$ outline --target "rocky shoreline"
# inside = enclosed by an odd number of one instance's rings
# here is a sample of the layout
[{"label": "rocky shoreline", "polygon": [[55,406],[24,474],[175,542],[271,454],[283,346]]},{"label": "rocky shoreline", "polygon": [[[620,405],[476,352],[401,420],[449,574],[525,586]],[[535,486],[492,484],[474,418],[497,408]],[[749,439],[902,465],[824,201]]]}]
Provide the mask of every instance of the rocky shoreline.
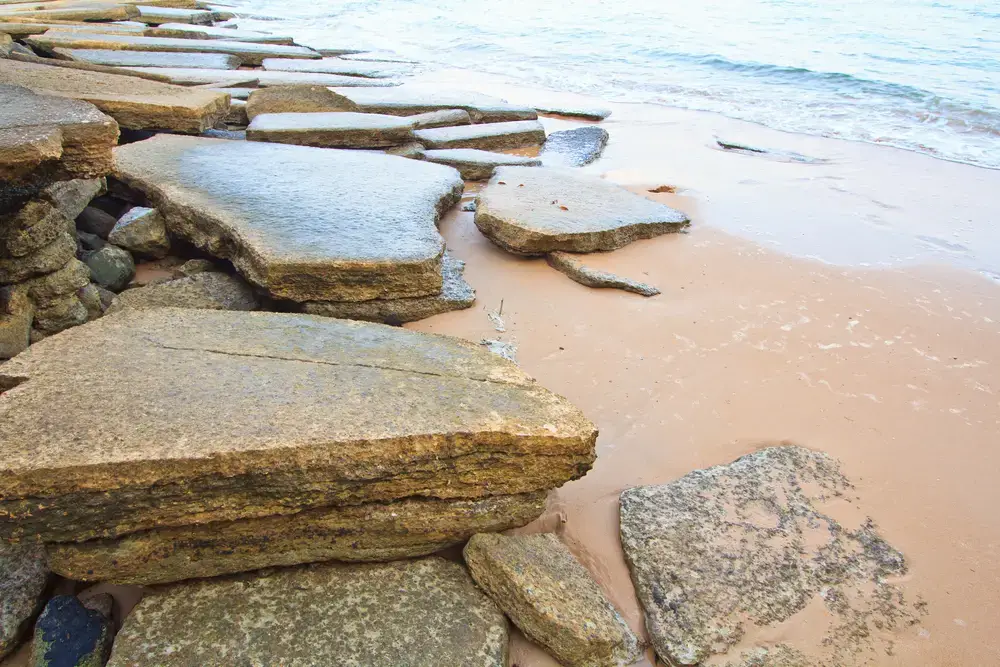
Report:
[{"label": "rocky shoreline", "polygon": [[[605,110],[526,107],[474,92],[425,92],[406,84],[406,64],[343,49],[312,49],[287,37],[220,25],[234,16],[190,0],[159,0],[149,5],[90,0],[49,0],[38,5],[0,4],[0,360],[0,446],[0,659],[16,651],[30,665],[507,665],[510,622],[566,666],[619,666],[642,659],[643,644],[586,569],[555,535],[503,535],[540,517],[550,491],[584,476],[594,464],[597,427],[566,399],[542,387],[491,346],[401,329],[398,325],[473,305],[476,295],[438,230],[440,218],[459,203],[469,181],[479,181],[475,227],[497,247],[516,256],[541,256],[582,285],[657,296],[658,288],[584,266],[577,258],[688,228],[688,215],[576,170],[599,159],[610,133],[595,124],[546,135],[539,112],[603,121]],[[850,484],[826,455],[785,446],[658,486],[627,489],[621,494],[621,539],[644,610],[651,648],[669,664],[840,665],[851,655],[883,650],[883,637],[858,643],[869,627],[888,633],[915,623],[923,608],[891,586],[907,565],[871,523],[851,532],[812,504],[849,494]],[[826,656],[807,655],[782,643],[743,650],[744,627],[780,624],[821,597],[833,618]],[[136,608],[97,590],[108,584],[149,586]],[[434,554],[464,545],[464,565]]]}]

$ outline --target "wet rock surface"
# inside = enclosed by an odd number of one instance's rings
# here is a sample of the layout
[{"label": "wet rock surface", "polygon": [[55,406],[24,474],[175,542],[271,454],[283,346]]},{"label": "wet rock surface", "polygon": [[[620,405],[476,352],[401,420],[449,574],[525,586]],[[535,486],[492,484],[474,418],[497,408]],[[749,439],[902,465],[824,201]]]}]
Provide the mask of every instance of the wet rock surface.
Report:
[{"label": "wet rock surface", "polygon": [[106,312],[111,313],[126,308],[145,308],[168,307],[244,311],[257,310],[259,303],[252,288],[239,277],[217,272],[202,272],[194,275],[165,282],[127,290],[118,295]]},{"label": "wet rock surface", "polygon": [[46,605],[35,625],[31,656],[32,667],[53,667],[57,665],[65,665],[69,667],[104,667],[110,654],[113,637],[109,618],[99,611],[87,608],[73,595],[61,595],[52,598]]},{"label": "wet rock surface", "polygon": [[526,636],[542,646],[563,664],[578,667],[625,667],[640,658],[639,641],[584,567],[576,560],[564,544],[553,534],[505,536],[496,534],[481,534],[473,537],[464,548],[463,555],[474,580]]},{"label": "wet rock surface", "polygon": [[314,665],[393,665],[411,667],[469,666],[506,667],[507,620],[475,586],[462,567],[435,557],[422,560],[378,565],[333,565],[281,570],[251,578],[197,582],[172,586],[143,599],[126,621],[117,638],[109,666],[118,667],[141,665],[221,667],[238,664],[258,664],[303,667]]},{"label": "wet rock surface", "polygon": [[545,166],[560,167],[581,167],[591,163],[598,159],[602,153],[609,139],[609,133],[601,127],[589,126],[570,130],[554,132],[547,137],[539,156]]},{"label": "wet rock surface", "polygon": [[[442,285],[441,260],[444,244],[435,224],[441,212],[459,199],[463,185],[457,171],[441,166],[374,153],[160,135],[150,140],[116,149],[117,177],[146,192],[166,220],[168,230],[212,255],[231,260],[244,277],[277,297],[294,301],[362,301],[377,298],[402,298],[439,294]],[[276,215],[275,202],[281,202],[281,211]]]},{"label": "wet rock surface", "polygon": [[119,67],[145,67],[223,69],[236,69],[242,63],[238,57],[226,54],[198,53],[170,53],[150,51],[139,51],[96,49],[67,49],[57,48],[52,51],[58,57],[69,60]]},{"label": "wet rock surface", "polygon": [[407,119],[388,115],[345,112],[315,113],[278,113],[257,115],[247,128],[247,140],[336,148],[377,148],[401,145],[412,141],[414,137],[411,123]]},{"label": "wet rock surface", "polygon": [[362,112],[409,116],[444,109],[462,109],[468,112],[474,123],[498,123],[537,119],[537,113],[531,108],[509,104],[498,98],[477,93],[457,91],[435,91],[431,92],[405,85],[391,88],[347,88],[337,91],[358,105]]},{"label": "wet rock surface", "polygon": [[296,113],[310,112],[359,111],[358,106],[345,97],[334,92],[325,86],[307,85],[293,85],[253,90],[248,96],[246,111],[248,117],[251,121],[258,115],[264,114],[298,112]]},{"label": "wet rock surface", "polygon": [[540,166],[542,161],[537,158],[527,157],[474,149],[460,149],[429,150],[424,152],[424,158],[428,161],[447,165],[458,169],[464,180],[486,180],[490,178],[497,166]]},{"label": "wet rock surface", "polygon": [[49,572],[46,562],[44,550],[38,544],[11,544],[5,541],[0,541],[0,658],[4,657],[15,649],[20,641],[30,632],[31,622],[42,608],[44,601],[42,597],[49,579]]},{"label": "wet rock surface", "polygon": [[604,180],[562,169],[501,166],[497,168],[493,177],[478,196],[475,224],[490,240],[508,251],[524,255],[541,254],[553,251],[586,252],[615,249],[635,241],[682,230],[690,224],[682,212],[644,198]]},{"label": "wet rock surface", "polygon": [[414,132],[417,139],[429,149],[454,149],[463,148],[489,150],[505,150],[540,145],[545,142],[545,131],[541,124],[536,121],[515,121],[503,123],[489,123],[452,127],[444,127],[418,130]]},{"label": "wet rock surface", "polygon": [[[720,654],[730,665],[833,666],[858,663],[891,648],[892,635],[909,627],[918,619],[921,603],[906,600],[893,579],[908,571],[903,555],[883,540],[870,518],[855,527],[842,526],[826,508],[853,503],[851,483],[843,476],[835,459],[797,446],[766,448],[728,464],[696,471],[668,484],[627,489],[620,495],[621,541],[656,653],[674,664],[693,665]],[[753,642],[755,628],[773,628],[813,604],[823,610],[821,655],[804,655],[797,647],[773,641]],[[759,646],[739,655],[729,655],[729,649],[748,640]]]},{"label": "wet rock surface", "polygon": [[575,281],[588,287],[599,288],[612,288],[635,293],[648,297],[657,295],[661,293],[659,289],[653,286],[607,272],[585,266],[578,258],[571,254],[562,252],[552,252],[545,255],[549,265],[563,273]]}]

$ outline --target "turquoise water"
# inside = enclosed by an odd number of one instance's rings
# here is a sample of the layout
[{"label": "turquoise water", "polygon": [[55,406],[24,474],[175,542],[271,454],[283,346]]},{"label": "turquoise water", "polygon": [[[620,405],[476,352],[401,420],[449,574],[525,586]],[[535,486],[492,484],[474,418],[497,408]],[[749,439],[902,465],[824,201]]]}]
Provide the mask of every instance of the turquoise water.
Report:
[{"label": "turquoise water", "polygon": [[285,17],[282,21],[240,20],[239,25],[292,34],[307,43],[390,50],[426,63],[460,67],[507,77],[531,86],[594,95],[613,101],[654,103],[715,112],[788,131],[885,144],[986,167],[1000,168],[1000,2],[908,0],[697,0],[690,2],[579,0],[561,3],[538,0],[504,0],[488,3],[461,0],[239,0],[240,12]]}]

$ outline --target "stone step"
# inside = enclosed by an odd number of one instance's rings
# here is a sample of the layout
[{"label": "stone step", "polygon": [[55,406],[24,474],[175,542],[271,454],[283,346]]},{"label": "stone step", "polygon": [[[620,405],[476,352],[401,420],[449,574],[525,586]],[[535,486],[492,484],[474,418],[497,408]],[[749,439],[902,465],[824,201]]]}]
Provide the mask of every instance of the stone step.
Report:
[{"label": "stone step", "polygon": [[402,145],[414,140],[413,125],[408,119],[395,116],[347,112],[320,112],[316,113],[273,113],[257,115],[247,128],[247,140],[335,148],[378,148]]},{"label": "stone step", "polygon": [[429,91],[405,84],[391,89],[345,89],[335,91],[345,96],[358,105],[361,110],[366,112],[408,116],[444,109],[463,109],[469,113],[474,123],[493,123],[537,119],[537,112],[532,108],[509,104],[499,98],[472,92],[460,91]]},{"label": "stone step", "polygon": [[415,132],[416,139],[429,149],[454,149],[463,148],[487,150],[503,150],[542,145],[545,141],[545,131],[541,124],[536,121],[515,121],[513,122],[476,124],[467,126],[445,127],[420,130]]},{"label": "stone step", "polygon": [[428,161],[447,165],[458,169],[464,180],[488,180],[497,166],[539,166],[542,162],[537,158],[506,154],[474,149],[460,148],[454,149],[428,150],[424,152],[424,159]]}]

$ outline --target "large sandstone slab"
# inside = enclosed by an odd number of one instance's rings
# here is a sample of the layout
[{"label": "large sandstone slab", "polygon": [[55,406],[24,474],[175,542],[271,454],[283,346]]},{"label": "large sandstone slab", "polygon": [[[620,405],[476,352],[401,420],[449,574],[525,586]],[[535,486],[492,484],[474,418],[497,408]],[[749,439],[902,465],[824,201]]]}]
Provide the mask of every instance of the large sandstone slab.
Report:
[{"label": "large sandstone slab", "polygon": [[491,150],[505,150],[540,145],[545,142],[545,130],[538,121],[514,121],[512,122],[478,124],[462,126],[423,129],[415,132],[416,139],[426,147],[432,149],[457,149],[461,148]]},{"label": "large sandstone slab", "polygon": [[326,58],[314,61],[304,61],[281,58],[270,58],[263,61],[264,70],[294,72],[312,72],[371,78],[389,78],[401,74],[398,69],[377,66],[367,63],[352,61],[347,61],[340,58]]},{"label": "large sandstone slab", "polygon": [[199,39],[219,39],[227,41],[249,42],[265,44],[273,44],[294,45],[294,40],[291,36],[269,34],[265,32],[199,25],[190,25],[178,23],[166,23],[158,26],[154,33],[159,34],[168,34],[172,37]]},{"label": "large sandstone slab", "polygon": [[247,140],[335,148],[379,148],[402,145],[413,141],[414,136],[411,122],[407,119],[390,115],[344,112],[314,112],[310,113],[277,113],[257,115],[247,128]]},{"label": "large sandstone slab", "polygon": [[149,52],[142,51],[88,49],[59,49],[52,50],[55,56],[75,61],[118,67],[188,68],[234,70],[242,63],[238,57],[226,54]]},{"label": "large sandstone slab", "polygon": [[248,77],[257,82],[260,87],[299,85],[311,85],[349,87],[391,87],[397,85],[394,81],[321,73],[254,70],[217,70],[193,68],[129,67],[129,71],[147,74],[152,73],[168,77],[171,82],[180,85],[202,85],[206,84],[239,85],[247,81]]},{"label": "large sandstone slab", "polygon": [[541,254],[553,251],[588,252],[611,250],[638,240],[684,229],[690,224],[687,216],[681,212],[637,195],[602,179],[561,169],[521,167],[497,167],[493,177],[478,196],[475,223],[482,233],[499,246],[511,252],[528,255]]},{"label": "large sandstone slab", "polygon": [[117,178],[146,193],[166,219],[169,231],[213,255],[231,260],[246,278],[279,298],[295,301],[358,301],[431,295],[441,291],[441,258],[445,244],[435,226],[440,213],[458,201],[464,186],[458,173],[447,167],[375,153],[161,135],[149,140],[117,148],[115,154]]},{"label": "large sandstone slab", "polygon": [[506,667],[508,632],[506,618],[477,588],[461,566],[436,557],[417,561],[372,565],[332,565],[280,570],[252,578],[202,581],[168,587],[145,597],[128,617],[116,639],[109,667],[152,665],[160,667],[230,667],[236,665],[281,665],[285,667],[343,666],[444,667]]},{"label": "large sandstone slab", "polygon": [[248,94],[246,112],[249,120],[253,120],[258,115],[272,113],[300,113],[346,111],[355,112],[359,110],[353,102],[324,86],[310,85],[291,85],[251,90]]},{"label": "large sandstone slab", "polygon": [[427,91],[407,85],[403,85],[389,89],[357,88],[346,88],[337,91],[358,105],[361,110],[366,112],[408,116],[446,109],[463,109],[469,113],[474,123],[497,123],[537,119],[537,112],[532,108],[509,104],[499,98],[472,92],[454,91]]},{"label": "large sandstone slab", "polygon": [[[866,664],[891,650],[894,634],[911,627],[918,615],[893,580],[908,571],[903,555],[883,540],[870,518],[852,526],[844,525],[828,512],[839,504],[853,506],[852,487],[833,458],[803,448],[789,446],[764,449],[731,463],[693,472],[668,484],[627,489],[620,496],[621,541],[638,597],[646,613],[646,626],[658,655],[671,664],[694,665],[710,659],[733,666],[776,665],[799,667]],[[809,605],[820,609],[806,637],[776,628]],[[756,648],[739,653],[737,645]]]},{"label": "large sandstone slab", "polygon": [[539,386],[514,365],[469,342],[374,324],[290,314],[158,308],[145,310],[128,309],[45,340],[0,367],[0,386],[13,387],[0,395],[0,536],[37,536],[50,543],[120,537],[126,533],[295,514],[304,510],[392,503],[415,496],[451,502],[540,493],[583,475],[594,459],[595,428],[571,403]]},{"label": "large sandstone slab", "polygon": [[305,47],[214,39],[203,40],[161,37],[152,37],[112,34],[66,33],[59,32],[28,37],[24,40],[33,47],[49,51],[56,48],[150,51],[220,53],[237,56],[245,65],[260,65],[263,59],[271,57],[292,58],[321,58],[320,54]]},{"label": "large sandstone slab", "polygon": [[456,149],[425,150],[423,159],[428,161],[447,165],[458,169],[464,180],[488,180],[497,166],[541,166],[541,161],[536,158],[472,149],[460,148]]},{"label": "large sandstone slab", "polygon": [[107,309],[106,313],[112,313],[125,308],[146,308],[169,307],[246,311],[255,310],[260,306],[251,287],[237,276],[211,271],[151,285],[125,290],[118,295]]},{"label": "large sandstone slab", "polygon": [[157,7],[142,5],[137,5],[138,15],[137,20],[143,23],[155,25],[173,23],[208,25],[214,22],[214,12],[208,10],[167,7]]},{"label": "large sandstone slab", "polygon": [[41,3],[13,3],[0,5],[0,19],[9,17],[14,18],[33,19],[41,21],[113,21],[133,19],[139,15],[134,5],[115,2],[80,2],[76,0],[57,0]]},{"label": "large sandstone slab", "polygon": [[110,74],[67,69],[0,59],[0,84],[12,84],[24,86],[38,93],[78,99],[89,102],[114,119],[124,128],[167,130],[188,133],[198,133],[210,128],[229,112],[229,103],[225,95],[206,90],[188,89],[169,84]]}]

